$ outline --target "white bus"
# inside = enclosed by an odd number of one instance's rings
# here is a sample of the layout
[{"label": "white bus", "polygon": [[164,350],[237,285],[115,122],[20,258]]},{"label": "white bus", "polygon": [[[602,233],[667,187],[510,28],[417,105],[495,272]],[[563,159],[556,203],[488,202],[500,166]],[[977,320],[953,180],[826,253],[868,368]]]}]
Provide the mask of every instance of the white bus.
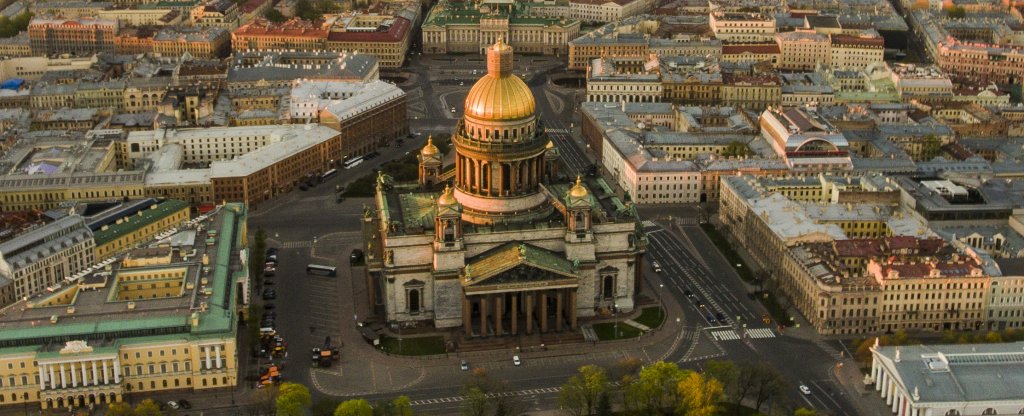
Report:
[{"label": "white bus", "polygon": [[307,274],[320,273],[325,274],[329,276],[336,276],[336,267],[332,266],[313,264],[307,264]]},{"label": "white bus", "polygon": [[363,162],[363,157],[359,155],[359,157],[354,158],[347,161],[343,163],[343,167],[345,170],[358,165]]}]

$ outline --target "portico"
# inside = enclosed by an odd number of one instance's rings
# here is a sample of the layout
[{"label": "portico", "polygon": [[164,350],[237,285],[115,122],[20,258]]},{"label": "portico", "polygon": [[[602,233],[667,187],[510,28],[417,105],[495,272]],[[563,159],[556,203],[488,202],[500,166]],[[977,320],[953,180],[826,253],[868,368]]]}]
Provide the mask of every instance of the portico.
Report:
[{"label": "portico", "polygon": [[463,326],[466,334],[473,336],[497,336],[542,333],[554,331],[573,330],[577,329],[576,300],[576,287],[550,289],[546,288],[492,293],[467,293],[463,298]]},{"label": "portico", "polygon": [[38,361],[40,401],[43,408],[64,408],[70,406],[84,406],[121,401],[124,393],[120,362],[116,352],[94,352],[93,348],[81,341],[70,341],[60,352],[58,356]]}]

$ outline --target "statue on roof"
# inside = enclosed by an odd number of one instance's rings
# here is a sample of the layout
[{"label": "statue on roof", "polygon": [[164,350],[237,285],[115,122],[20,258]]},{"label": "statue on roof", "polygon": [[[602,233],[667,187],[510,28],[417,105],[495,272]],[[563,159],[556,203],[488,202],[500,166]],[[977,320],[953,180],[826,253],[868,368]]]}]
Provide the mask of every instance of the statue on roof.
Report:
[{"label": "statue on roof", "polygon": [[525,244],[520,243],[518,247],[519,257],[521,258],[525,258],[526,256],[526,249]]},{"label": "statue on roof", "polygon": [[368,219],[372,217],[372,211],[370,207],[364,203],[363,206],[363,215],[364,219]]}]

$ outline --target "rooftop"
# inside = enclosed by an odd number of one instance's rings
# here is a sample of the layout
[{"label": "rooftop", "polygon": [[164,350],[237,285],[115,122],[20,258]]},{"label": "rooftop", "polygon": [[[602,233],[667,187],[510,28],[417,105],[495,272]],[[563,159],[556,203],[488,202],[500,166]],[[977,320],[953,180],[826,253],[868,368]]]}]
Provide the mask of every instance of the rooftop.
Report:
[{"label": "rooftop", "polygon": [[896,376],[913,396],[912,401],[919,403],[988,403],[1020,399],[1020,392],[1024,390],[1024,341],[1013,343],[938,345],[884,346],[875,349],[874,354],[884,361],[885,366],[896,371]]}]

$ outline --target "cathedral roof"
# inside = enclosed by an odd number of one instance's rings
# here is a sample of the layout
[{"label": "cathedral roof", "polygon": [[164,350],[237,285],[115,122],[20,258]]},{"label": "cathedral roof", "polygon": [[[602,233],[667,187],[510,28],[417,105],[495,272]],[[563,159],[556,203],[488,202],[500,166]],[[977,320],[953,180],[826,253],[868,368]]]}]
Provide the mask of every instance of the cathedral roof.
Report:
[{"label": "cathedral roof", "polygon": [[467,95],[464,105],[466,115],[474,118],[488,120],[517,120],[532,116],[535,112],[535,101],[531,90],[524,81],[512,73],[513,63],[512,48],[499,38],[497,42],[487,49],[488,73],[478,80],[472,87]]}]

